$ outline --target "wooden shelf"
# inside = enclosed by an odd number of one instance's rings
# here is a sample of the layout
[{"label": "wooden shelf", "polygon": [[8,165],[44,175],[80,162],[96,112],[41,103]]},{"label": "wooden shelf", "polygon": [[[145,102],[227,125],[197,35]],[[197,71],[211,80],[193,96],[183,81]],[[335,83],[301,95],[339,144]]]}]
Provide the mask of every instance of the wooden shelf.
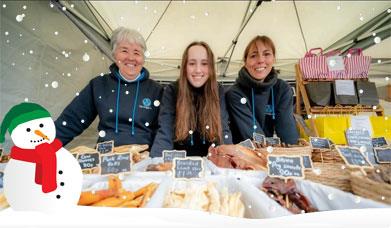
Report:
[{"label": "wooden shelf", "polygon": [[[350,106],[345,106],[339,105],[322,107],[324,106],[311,106],[305,87],[305,85],[314,80],[304,80],[300,68],[300,67],[297,63],[295,67],[296,69],[296,113],[300,115],[326,114],[333,115],[344,114],[348,114],[357,115],[363,112],[370,112],[375,113],[379,116],[384,116],[384,109],[379,104],[375,109],[371,106],[358,105]],[[313,118],[311,118],[310,121],[311,126],[314,136],[319,136],[318,132],[315,125]],[[327,80],[324,79],[320,80],[316,81],[333,81],[335,80]],[[304,105],[304,109],[300,106],[303,100]],[[356,79],[359,80],[368,80],[366,79]]]}]

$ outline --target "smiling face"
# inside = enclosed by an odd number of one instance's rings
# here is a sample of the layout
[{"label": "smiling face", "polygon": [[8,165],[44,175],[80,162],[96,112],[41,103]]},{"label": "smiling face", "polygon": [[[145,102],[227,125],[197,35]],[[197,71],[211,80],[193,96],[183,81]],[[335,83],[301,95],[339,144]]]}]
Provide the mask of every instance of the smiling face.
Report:
[{"label": "smiling face", "polygon": [[55,139],[56,133],[56,129],[53,120],[49,117],[44,117],[46,118],[41,118],[29,121],[25,123],[20,124],[13,130],[11,134],[11,138],[14,144],[18,147],[25,149],[33,149],[37,146],[43,143],[51,143]]},{"label": "smiling face", "polygon": [[261,81],[263,81],[266,77],[271,71],[274,63],[275,61],[275,56],[271,47],[264,44],[264,42],[260,41],[256,41],[249,49],[249,51],[245,60],[245,67],[251,76],[255,79]]},{"label": "smiling face", "polygon": [[209,64],[207,51],[204,47],[199,45],[195,45],[195,46],[190,47],[188,51],[188,55],[186,67],[186,76],[188,81],[193,87],[198,88],[202,87],[205,84],[209,77]]},{"label": "smiling face", "polygon": [[144,63],[144,56],[142,47],[138,44],[133,42],[131,43],[127,41],[120,41],[117,45],[114,54],[114,58],[117,65],[122,76],[129,80],[134,80],[141,71]]}]

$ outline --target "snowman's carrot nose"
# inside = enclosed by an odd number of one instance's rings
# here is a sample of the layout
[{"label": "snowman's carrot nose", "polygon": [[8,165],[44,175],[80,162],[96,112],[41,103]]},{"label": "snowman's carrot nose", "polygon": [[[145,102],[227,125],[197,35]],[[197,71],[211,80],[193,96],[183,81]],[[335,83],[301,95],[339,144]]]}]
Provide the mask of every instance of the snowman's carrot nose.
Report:
[{"label": "snowman's carrot nose", "polygon": [[34,133],[39,136],[49,141],[50,141],[49,138],[40,131],[39,130],[35,130]]}]

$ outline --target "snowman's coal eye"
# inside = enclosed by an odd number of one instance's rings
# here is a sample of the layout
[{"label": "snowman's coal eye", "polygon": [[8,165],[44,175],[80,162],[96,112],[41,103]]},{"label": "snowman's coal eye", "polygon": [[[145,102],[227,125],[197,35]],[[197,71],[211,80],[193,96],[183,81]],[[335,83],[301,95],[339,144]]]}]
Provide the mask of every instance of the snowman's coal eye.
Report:
[{"label": "snowman's coal eye", "polygon": [[44,125],[42,123],[38,126],[42,128]]},{"label": "snowman's coal eye", "polygon": [[27,128],[26,131],[29,132],[32,130],[29,128]]}]

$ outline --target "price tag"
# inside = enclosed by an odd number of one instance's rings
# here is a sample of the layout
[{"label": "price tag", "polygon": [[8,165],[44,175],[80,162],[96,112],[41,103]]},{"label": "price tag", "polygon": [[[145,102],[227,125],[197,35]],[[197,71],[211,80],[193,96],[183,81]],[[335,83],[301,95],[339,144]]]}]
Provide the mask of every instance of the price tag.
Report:
[{"label": "price tag", "polygon": [[375,148],[375,156],[378,163],[391,163],[391,148]]},{"label": "price tag", "polygon": [[301,179],[304,178],[303,159],[301,156],[287,156],[269,155],[268,158],[268,175],[272,177],[277,177],[286,179],[291,178]]},{"label": "price tag", "polygon": [[0,172],[0,188],[3,188],[3,180],[4,174],[1,170]]},{"label": "price tag", "polygon": [[101,175],[114,174],[122,173],[126,173],[131,171],[132,157],[131,153],[123,153],[119,154],[101,155],[100,161],[101,163],[101,167],[100,172],[101,170]]},{"label": "price tag", "polygon": [[204,177],[204,168],[203,159],[201,158],[174,158],[173,161],[173,172],[174,178],[179,179],[186,179],[184,180],[193,179],[198,179]]},{"label": "price tag", "polygon": [[264,145],[265,143],[265,136],[261,134],[257,133],[254,132],[253,135],[253,140],[257,143],[261,145]]},{"label": "price tag", "polygon": [[162,155],[163,153],[163,159],[164,163],[171,162],[175,158],[186,158],[186,151],[184,150],[163,150]]},{"label": "price tag", "polygon": [[386,139],[383,137],[378,137],[376,138],[372,138],[372,143],[373,147],[379,147],[386,146],[388,145]]},{"label": "price tag", "polygon": [[101,154],[103,154],[112,153],[114,148],[114,141],[112,140],[113,141],[108,141],[99,143],[97,144],[96,151],[97,151]]},{"label": "price tag", "polygon": [[359,149],[355,147],[336,146],[336,148],[340,155],[348,166],[350,167],[367,168],[373,168],[372,166],[367,159]]},{"label": "price tag", "polygon": [[267,147],[268,146],[279,146],[281,145],[281,141],[279,137],[266,137],[265,139]]},{"label": "price tag", "polygon": [[77,159],[82,170],[83,169],[91,169],[97,167],[100,163],[100,154],[95,152],[93,153],[82,153],[78,155]]},{"label": "price tag", "polygon": [[247,139],[239,143],[239,145],[246,147],[252,150],[256,149],[255,148],[255,147],[251,140],[249,139]]},{"label": "price tag", "polygon": [[310,143],[313,148],[326,149],[330,149],[330,143],[328,139],[327,138],[311,137],[310,138]]},{"label": "price tag", "polygon": [[369,131],[365,130],[355,129],[350,129],[346,130],[346,138],[349,146],[354,147],[361,148],[363,149],[363,153],[369,161],[372,164],[376,164],[375,156],[373,151],[372,140],[370,136]]},{"label": "price tag", "polygon": [[311,157],[308,155],[304,155],[306,156],[302,156],[303,160],[303,165],[305,169],[312,169],[313,167],[313,165]]}]

